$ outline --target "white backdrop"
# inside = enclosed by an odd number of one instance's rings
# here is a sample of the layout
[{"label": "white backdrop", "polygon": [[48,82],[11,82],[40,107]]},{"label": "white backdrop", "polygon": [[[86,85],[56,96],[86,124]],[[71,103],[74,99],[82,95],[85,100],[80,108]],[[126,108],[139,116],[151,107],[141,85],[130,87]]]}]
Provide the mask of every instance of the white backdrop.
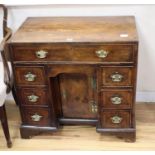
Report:
[{"label": "white backdrop", "polygon": [[[137,27],[138,31],[140,44],[139,45],[139,61],[138,70],[137,93],[137,101],[145,101],[149,102],[154,101],[155,103],[155,5],[51,5],[41,6],[37,5],[39,6],[15,6],[9,7],[9,17],[8,22],[9,20],[9,26],[13,29],[14,33],[22,23],[27,17],[34,16],[111,16],[124,15],[122,16],[129,15],[134,15],[136,18]],[[0,19],[2,19],[2,12],[0,9]],[[0,40],[2,37],[2,31],[0,31]]]}]

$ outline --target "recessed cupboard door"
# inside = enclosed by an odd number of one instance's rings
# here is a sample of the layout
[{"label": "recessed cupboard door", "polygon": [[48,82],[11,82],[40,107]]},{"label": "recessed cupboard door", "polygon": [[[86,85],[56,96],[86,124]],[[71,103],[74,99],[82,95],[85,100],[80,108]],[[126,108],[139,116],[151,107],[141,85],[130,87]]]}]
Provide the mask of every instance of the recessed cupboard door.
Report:
[{"label": "recessed cupboard door", "polygon": [[[97,104],[96,77],[95,70],[93,67],[89,66],[85,66],[75,65],[76,66],[61,65],[53,66],[51,65],[50,73],[49,71],[50,76],[53,76],[59,80],[59,86],[61,102],[62,112],[62,117],[65,118],[81,118],[85,119],[92,118],[96,118],[97,114],[98,106],[97,108]],[[54,92],[54,91],[55,90],[51,91]]]}]

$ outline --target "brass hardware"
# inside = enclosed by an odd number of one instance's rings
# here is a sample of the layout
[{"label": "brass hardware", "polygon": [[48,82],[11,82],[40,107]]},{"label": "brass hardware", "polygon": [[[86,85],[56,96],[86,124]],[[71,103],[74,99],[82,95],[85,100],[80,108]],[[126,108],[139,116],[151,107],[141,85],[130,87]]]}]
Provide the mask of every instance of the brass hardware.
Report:
[{"label": "brass hardware", "polygon": [[44,57],[45,59],[48,53],[47,51],[41,50],[39,51],[37,51],[36,54],[37,58],[43,59]]},{"label": "brass hardware", "polygon": [[115,96],[110,98],[112,103],[116,105],[123,103],[122,102],[122,98],[118,96]]},{"label": "brass hardware", "polygon": [[98,112],[98,108],[97,105],[92,105],[92,110],[91,108],[92,112],[93,113],[97,113]]},{"label": "brass hardware", "polygon": [[123,78],[123,75],[122,75],[117,72],[116,72],[112,74],[111,77],[112,81],[115,82],[121,82]]},{"label": "brass hardware", "polygon": [[98,107],[95,101],[93,100],[92,100],[89,102],[91,106],[91,112],[93,113],[97,113],[98,111]]},{"label": "brass hardware", "polygon": [[25,75],[24,76],[26,81],[27,81],[31,82],[35,80],[36,76],[37,75],[30,73],[32,72],[29,72]]},{"label": "brass hardware", "polygon": [[35,114],[31,116],[31,119],[36,122],[40,121],[43,116],[39,115],[36,113]]},{"label": "brass hardware", "polygon": [[104,58],[108,56],[109,51],[102,50],[98,50],[97,52],[96,50],[96,55],[101,58]]},{"label": "brass hardware", "polygon": [[31,96],[27,96],[28,100],[31,102],[37,102],[39,97],[35,95],[29,95]]},{"label": "brass hardware", "polygon": [[117,124],[121,123],[122,119],[122,117],[117,116],[113,116],[112,118],[111,116],[112,123]]}]

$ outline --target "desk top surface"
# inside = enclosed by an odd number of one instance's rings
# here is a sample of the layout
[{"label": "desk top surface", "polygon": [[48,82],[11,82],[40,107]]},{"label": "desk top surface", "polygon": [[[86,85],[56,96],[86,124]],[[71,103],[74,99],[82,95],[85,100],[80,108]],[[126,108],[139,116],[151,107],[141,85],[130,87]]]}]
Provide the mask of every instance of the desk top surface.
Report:
[{"label": "desk top surface", "polygon": [[138,37],[136,29],[135,18],[132,16],[109,16],[105,17],[30,17],[26,19],[26,20],[17,31],[13,36],[11,40],[11,43],[56,43],[85,42],[89,43],[102,42],[136,42],[138,41]]}]

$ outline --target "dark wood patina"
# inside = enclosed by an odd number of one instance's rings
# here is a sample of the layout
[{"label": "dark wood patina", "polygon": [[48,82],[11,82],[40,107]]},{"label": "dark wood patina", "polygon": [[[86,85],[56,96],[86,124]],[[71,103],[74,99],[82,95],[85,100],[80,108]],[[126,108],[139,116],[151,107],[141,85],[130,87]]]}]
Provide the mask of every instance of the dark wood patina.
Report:
[{"label": "dark wood patina", "polygon": [[22,120],[22,124],[20,129],[22,138],[28,138],[41,132],[50,131],[58,131],[63,124],[86,124],[95,125],[97,132],[106,133],[114,133],[120,137],[124,137],[126,141],[135,141],[135,102],[136,84],[137,64],[138,42],[135,21],[134,17],[126,16],[122,17],[48,17],[28,18],[19,29],[8,43],[11,58],[15,81],[15,85],[17,93]]}]

